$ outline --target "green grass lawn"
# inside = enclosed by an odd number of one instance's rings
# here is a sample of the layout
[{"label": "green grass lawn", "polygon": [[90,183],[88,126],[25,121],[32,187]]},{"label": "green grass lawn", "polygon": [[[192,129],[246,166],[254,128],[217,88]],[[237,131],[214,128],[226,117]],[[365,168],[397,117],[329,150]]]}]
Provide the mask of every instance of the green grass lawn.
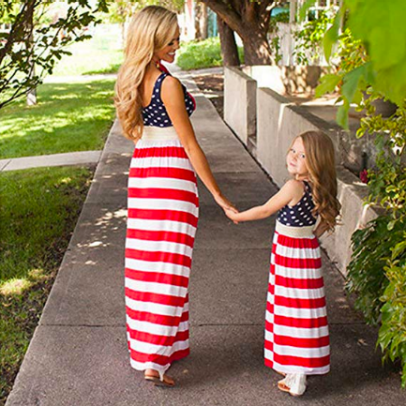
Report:
[{"label": "green grass lawn", "polygon": [[113,121],[114,115],[113,95],[114,91],[114,79],[109,79],[75,83],[52,83],[41,85],[38,90],[38,102],[36,106],[27,107],[24,99],[1,110],[0,111],[0,158],[9,158],[40,155],[75,151],[96,150],[102,149],[107,135]]},{"label": "green grass lawn", "polygon": [[[214,38],[209,38],[202,41],[192,41],[182,44],[176,62],[179,67],[185,70],[198,69],[210,67],[222,66],[223,62],[221,54],[221,49],[219,36]],[[243,52],[242,48],[239,48],[240,61],[243,63]]]},{"label": "green grass lawn", "polygon": [[116,73],[123,60],[123,56],[121,36],[121,27],[116,23],[115,25],[100,25],[96,27],[90,33],[92,38],[82,42],[72,44],[67,50],[71,52],[72,56],[64,56],[55,68],[53,76],[65,76],[107,73]]},{"label": "green grass lawn", "polygon": [[21,171],[4,172],[0,174],[0,193],[1,197],[0,216],[0,373],[0,405],[4,402],[11,387],[40,316],[50,289],[75,225],[92,178],[93,171],[86,168],[67,167],[63,168],[40,168]]},{"label": "green grass lawn", "polygon": [[88,43],[78,44],[79,45],[87,45],[81,49],[77,46],[73,51],[73,55],[64,57],[54,70],[53,76],[70,76],[117,73],[118,70],[123,60],[123,50],[111,50],[103,51],[91,49],[91,47],[87,52],[86,50]]}]

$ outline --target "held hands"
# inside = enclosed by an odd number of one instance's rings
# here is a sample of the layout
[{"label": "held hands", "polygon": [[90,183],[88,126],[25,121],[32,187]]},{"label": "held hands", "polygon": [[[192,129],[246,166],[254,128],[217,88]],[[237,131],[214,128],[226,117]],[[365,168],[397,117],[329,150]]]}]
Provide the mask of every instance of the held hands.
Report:
[{"label": "held hands", "polygon": [[238,211],[232,203],[225,197],[221,194],[218,194],[213,196],[216,202],[224,211],[229,210],[231,210],[237,213],[238,213]]},{"label": "held hands", "polygon": [[216,202],[224,211],[226,215],[230,218],[229,214],[231,213],[234,214],[238,214],[238,210],[235,207],[227,198],[220,194],[218,195],[214,195],[214,198]]},{"label": "held hands", "polygon": [[231,210],[226,210],[225,213],[229,219],[231,219],[234,223],[235,224],[239,224],[238,217],[239,219],[239,213]]}]

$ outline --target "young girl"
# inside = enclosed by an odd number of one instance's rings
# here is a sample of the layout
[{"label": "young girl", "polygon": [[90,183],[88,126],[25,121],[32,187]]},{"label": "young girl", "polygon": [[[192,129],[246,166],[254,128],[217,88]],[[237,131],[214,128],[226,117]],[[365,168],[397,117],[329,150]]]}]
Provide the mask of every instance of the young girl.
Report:
[{"label": "young girl", "polygon": [[[333,144],[329,137],[320,132],[308,131],[295,138],[287,155],[286,161],[288,172],[292,177],[277,194],[264,204],[240,213],[227,211],[227,216],[235,222],[259,220],[270,216],[279,210],[272,249],[265,327],[265,364],[285,376],[278,384],[278,388],[295,396],[301,396],[306,388],[306,375],[324,374],[329,371],[329,337],[319,244],[317,239],[327,230],[333,230],[340,210],[340,204],[337,199],[337,186]],[[318,227],[314,226],[319,218]]]}]

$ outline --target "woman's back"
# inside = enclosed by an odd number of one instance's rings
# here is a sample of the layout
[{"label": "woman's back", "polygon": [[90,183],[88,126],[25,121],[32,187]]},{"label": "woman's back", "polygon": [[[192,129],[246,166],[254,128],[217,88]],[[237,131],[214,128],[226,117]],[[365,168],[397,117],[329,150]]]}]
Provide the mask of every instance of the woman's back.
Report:
[{"label": "woman's back", "polygon": [[[170,75],[168,71],[162,71],[160,74],[155,72],[147,72],[145,77],[141,86],[142,100],[142,113],[144,126],[169,127],[173,125],[167,112],[161,97],[162,86],[166,77]],[[187,92],[186,87],[182,85],[184,96],[186,110],[189,116],[192,114],[195,108],[195,102],[192,96]]]}]

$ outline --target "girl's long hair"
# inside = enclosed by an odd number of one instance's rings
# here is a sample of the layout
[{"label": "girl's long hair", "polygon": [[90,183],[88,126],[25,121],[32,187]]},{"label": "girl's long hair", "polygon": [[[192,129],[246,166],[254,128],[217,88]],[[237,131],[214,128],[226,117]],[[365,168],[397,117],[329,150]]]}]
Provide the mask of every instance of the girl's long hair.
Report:
[{"label": "girl's long hair", "polygon": [[333,142],[327,135],[320,131],[308,131],[299,135],[303,142],[304,146],[307,166],[312,184],[313,199],[315,204],[314,215],[318,214],[321,218],[328,226],[328,230],[333,231],[337,223],[337,217],[340,213],[341,205],[337,198],[337,180],[335,160],[335,152]]},{"label": "girl's long hair", "polygon": [[124,136],[133,140],[138,140],[141,136],[143,128],[142,107],[142,96],[140,90],[140,86],[144,78],[147,67],[151,63],[154,53],[164,48],[174,37],[177,27],[177,18],[176,14],[160,6],[147,6],[133,16],[128,27],[124,61],[119,71],[117,81],[115,87],[115,106],[117,111],[117,115],[122,125]]}]

